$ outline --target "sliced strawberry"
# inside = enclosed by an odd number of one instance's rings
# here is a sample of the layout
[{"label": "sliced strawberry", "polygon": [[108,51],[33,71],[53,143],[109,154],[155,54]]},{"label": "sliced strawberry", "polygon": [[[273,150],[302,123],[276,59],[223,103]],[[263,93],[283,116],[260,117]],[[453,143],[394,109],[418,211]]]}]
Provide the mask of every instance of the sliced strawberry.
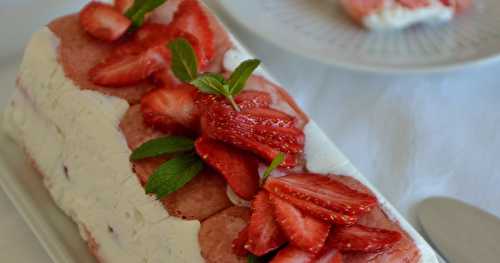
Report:
[{"label": "sliced strawberry", "polygon": [[248,252],[245,248],[245,244],[247,243],[248,239],[248,226],[241,230],[240,232],[235,240],[233,240],[232,244],[233,252],[238,256],[245,256],[249,253]]},{"label": "sliced strawberry", "polygon": [[275,111],[267,111],[267,113],[274,113],[273,118],[266,118],[263,113],[256,114],[251,111],[247,111],[237,112],[225,103],[215,103],[211,106],[203,113],[201,122],[203,133],[209,137],[229,143],[241,148],[252,152],[270,162],[281,152],[286,154],[285,161],[280,165],[283,167],[292,167],[297,164],[296,155],[302,153],[304,145],[304,135],[302,131],[294,127],[277,127],[276,123],[290,123],[290,119],[282,119],[282,112],[278,118]]},{"label": "sliced strawberry", "polygon": [[134,35],[133,40],[135,42],[140,43],[145,46],[148,47],[159,45],[166,45],[172,37],[172,33],[168,26],[162,24],[154,23],[146,23],[140,27]]},{"label": "sliced strawberry", "polygon": [[252,212],[248,228],[248,240],[245,246],[246,249],[255,255],[260,256],[278,248],[287,241],[286,237],[280,228],[274,217],[274,212],[269,200],[269,194],[264,191],[260,191],[255,197],[251,205]]},{"label": "sliced strawberry", "polygon": [[291,174],[277,178],[269,178],[264,186],[267,190],[278,195],[286,194],[315,204],[322,207],[347,214],[354,215],[368,212],[377,205],[377,199],[371,195],[358,192],[350,188],[331,177],[309,173]]},{"label": "sliced strawberry", "polygon": [[202,8],[197,0],[184,0],[179,6],[170,25],[173,31],[179,30],[188,33],[197,38],[197,42],[201,45],[199,51],[200,66],[202,69],[208,65],[213,58],[215,53],[214,34],[211,28],[209,19],[203,8]]},{"label": "sliced strawberry", "polygon": [[278,127],[291,128],[294,126],[295,118],[289,115],[277,110],[269,108],[252,108],[247,110],[243,110],[244,114],[251,116],[255,121],[261,125],[267,126]]},{"label": "sliced strawberry", "polygon": [[192,130],[196,129],[198,119],[194,113],[194,99],[198,91],[192,86],[185,84],[181,84],[174,87],[162,87],[154,90],[142,97],[141,104],[141,108],[146,124],[152,126],[161,131],[163,130],[172,131],[173,127],[181,131],[184,129]]},{"label": "sliced strawberry", "polygon": [[316,254],[321,251],[330,231],[330,225],[324,222],[303,213],[291,204],[280,198],[272,194],[269,195],[270,200],[274,207],[275,217],[281,228],[293,245],[303,250]]},{"label": "sliced strawberry", "polygon": [[114,41],[121,37],[127,30],[131,24],[130,20],[110,5],[93,1],[85,6],[80,13],[80,23],[85,31],[94,37],[106,41]]},{"label": "sliced strawberry", "polygon": [[341,253],[337,250],[333,248],[326,248],[328,249],[324,249],[322,253],[317,256],[311,263],[341,263],[343,262],[343,258]]},{"label": "sliced strawberry", "polygon": [[246,200],[251,200],[259,190],[259,184],[258,163],[257,159],[245,152],[232,146],[205,137],[201,137],[195,141],[196,150],[199,156],[207,163],[220,173],[226,180],[233,191],[240,197]]},{"label": "sliced strawberry", "polygon": [[351,225],[355,224],[358,220],[358,216],[344,214],[339,212],[332,211],[332,210],[324,208],[313,203],[305,200],[300,199],[288,194],[281,192],[275,193],[275,194],[288,202],[292,204],[303,212],[323,221],[333,224],[340,225]]},{"label": "sliced strawberry", "polygon": [[373,228],[360,225],[355,225],[353,226],[342,226],[336,227],[332,230],[331,235],[328,240],[328,245],[341,251],[352,252],[378,252],[389,248],[402,238],[401,232],[387,230],[378,228]]},{"label": "sliced strawberry", "polygon": [[167,51],[165,47],[160,46],[153,48],[151,48],[137,55],[119,56],[113,56],[107,59],[102,63],[97,65],[89,71],[89,77],[93,83],[104,86],[117,87],[126,86],[136,84],[150,76],[154,72],[165,68],[167,64],[166,57]]},{"label": "sliced strawberry", "polygon": [[259,91],[245,90],[236,96],[235,100],[236,102],[239,106],[241,110],[244,110],[258,108],[267,108],[271,105],[272,101],[272,99],[269,93]]},{"label": "sliced strawberry", "polygon": [[288,245],[288,246],[278,252],[278,254],[272,259],[270,263],[313,263],[314,255],[311,253],[302,250],[291,245]]},{"label": "sliced strawberry", "polygon": [[430,4],[429,0],[397,0],[400,4],[410,9],[413,9],[425,7],[430,5]]},{"label": "sliced strawberry", "polygon": [[117,9],[120,13],[124,13],[133,5],[134,1],[135,0],[114,0],[114,5],[115,9]]}]

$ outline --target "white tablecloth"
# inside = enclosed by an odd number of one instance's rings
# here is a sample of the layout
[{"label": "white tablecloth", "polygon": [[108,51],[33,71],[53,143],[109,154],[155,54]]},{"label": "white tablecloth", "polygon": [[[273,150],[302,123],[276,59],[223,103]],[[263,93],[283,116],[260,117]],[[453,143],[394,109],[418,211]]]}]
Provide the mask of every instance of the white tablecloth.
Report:
[{"label": "white tablecloth", "polygon": [[[497,159],[500,153],[500,64],[480,67],[463,71],[425,75],[402,75],[394,76],[355,72],[316,63],[289,53],[263,40],[233,23],[236,33],[257,56],[263,60],[267,67],[289,90],[312,117],[338,145],[364,175],[370,179],[411,222],[415,223],[415,216],[412,209],[417,202],[428,196],[441,195],[452,196],[476,205],[500,216],[500,163]],[[8,256],[19,262],[50,262],[50,260],[6,197],[0,190],[0,262]],[[0,54],[2,61],[0,69],[0,83],[11,83],[0,87],[0,102],[4,102],[14,82],[15,65],[7,61],[18,61],[19,55],[6,59],[4,54]],[[0,32],[17,29],[2,23]],[[1,7],[1,13],[6,14],[8,9]]]}]

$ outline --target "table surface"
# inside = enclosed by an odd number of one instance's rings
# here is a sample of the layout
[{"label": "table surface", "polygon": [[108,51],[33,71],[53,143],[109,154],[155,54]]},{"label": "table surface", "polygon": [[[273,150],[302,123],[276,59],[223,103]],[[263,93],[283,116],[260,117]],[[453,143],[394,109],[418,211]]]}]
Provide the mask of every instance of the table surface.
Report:
[{"label": "table surface", "polygon": [[[439,195],[455,197],[478,206],[500,217],[500,190],[500,162],[496,161],[500,151],[500,87],[499,80],[500,64],[494,64],[461,71],[423,75],[379,75],[371,73],[356,72],[318,63],[290,53],[262,39],[235,21],[229,21],[235,33],[266,65],[269,70],[295,97],[299,103],[336,143],[364,175],[374,183],[386,196],[411,222],[415,223],[414,205],[425,197]],[[3,192],[0,190],[0,258],[14,258],[18,262],[51,262],[41,246]],[[16,68],[20,58],[20,53],[0,54],[0,83],[8,83],[0,86],[0,105],[4,105],[14,85]],[[1,8],[0,15],[8,13],[12,1],[0,1],[0,5],[6,4],[6,8]],[[0,28],[0,35],[13,29],[3,24]],[[33,31],[34,27],[20,30]],[[26,0],[17,3],[30,2]]]}]

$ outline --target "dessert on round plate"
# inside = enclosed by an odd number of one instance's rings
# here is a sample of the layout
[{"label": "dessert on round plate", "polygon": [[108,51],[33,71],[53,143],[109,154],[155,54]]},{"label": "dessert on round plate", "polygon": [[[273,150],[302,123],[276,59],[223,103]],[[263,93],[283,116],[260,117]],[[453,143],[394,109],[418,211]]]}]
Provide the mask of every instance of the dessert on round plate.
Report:
[{"label": "dessert on round plate", "polygon": [[5,113],[4,126],[11,137],[23,148],[44,181],[54,200],[65,213],[75,221],[92,254],[101,262],[302,262],[437,262],[434,253],[416,232],[379,193],[355,172],[344,175],[334,174],[346,163],[338,161],[341,155],[331,143],[285,91],[269,77],[220,23],[199,0],[137,0],[133,1],[117,1],[112,5],[95,1],[89,3],[78,13],[58,18],[34,34],[26,49],[17,82],[17,88]]},{"label": "dessert on round plate", "polygon": [[366,0],[341,0],[342,5],[346,11],[356,22],[365,27],[372,30],[381,30],[402,29],[417,24],[446,22],[450,20],[456,15],[462,12],[470,6],[472,0]]}]

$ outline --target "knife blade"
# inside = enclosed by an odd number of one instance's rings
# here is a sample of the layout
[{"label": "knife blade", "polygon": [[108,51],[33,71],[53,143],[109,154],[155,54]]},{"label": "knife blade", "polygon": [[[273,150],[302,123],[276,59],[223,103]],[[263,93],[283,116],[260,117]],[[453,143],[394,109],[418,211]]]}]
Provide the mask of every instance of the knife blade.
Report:
[{"label": "knife blade", "polygon": [[417,217],[420,224],[430,242],[438,252],[450,263],[469,263],[473,262],[490,263],[496,263],[500,262],[500,219],[480,209],[473,206],[454,199],[442,197],[436,197],[424,200],[417,208]]}]

